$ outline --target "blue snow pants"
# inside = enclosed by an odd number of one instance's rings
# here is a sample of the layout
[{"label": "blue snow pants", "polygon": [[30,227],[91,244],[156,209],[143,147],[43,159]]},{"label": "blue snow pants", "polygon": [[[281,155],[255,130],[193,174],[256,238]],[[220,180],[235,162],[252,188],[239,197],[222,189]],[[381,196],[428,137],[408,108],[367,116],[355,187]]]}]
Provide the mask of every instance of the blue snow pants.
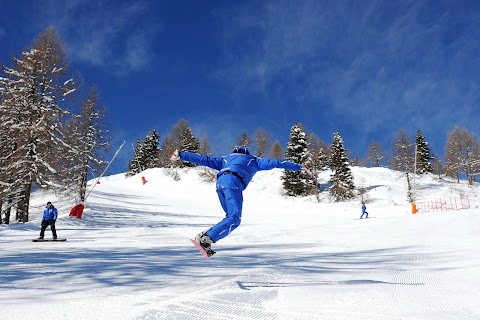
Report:
[{"label": "blue snow pants", "polygon": [[362,214],[360,218],[364,218],[363,217],[365,214],[367,219],[368,217],[368,212],[367,212],[364,210],[362,210]]},{"label": "blue snow pants", "polygon": [[226,217],[221,221],[210,229],[206,234],[211,238],[214,243],[227,236],[240,225],[242,212],[243,198],[242,192],[243,190],[243,186],[239,178],[231,174],[219,176],[217,183],[217,193],[222,207],[226,214]]}]

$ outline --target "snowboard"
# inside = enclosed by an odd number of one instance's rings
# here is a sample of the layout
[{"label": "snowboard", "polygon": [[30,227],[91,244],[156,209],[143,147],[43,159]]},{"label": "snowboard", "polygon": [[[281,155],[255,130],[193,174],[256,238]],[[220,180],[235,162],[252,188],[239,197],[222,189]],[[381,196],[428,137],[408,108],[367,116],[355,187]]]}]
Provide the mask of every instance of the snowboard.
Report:
[{"label": "snowboard", "polygon": [[59,239],[33,239],[30,241],[35,242],[62,242],[67,241],[67,239],[63,239],[57,238]]},{"label": "snowboard", "polygon": [[206,259],[207,259],[212,256],[215,252],[214,252],[209,256],[207,252],[204,249],[199,243],[192,239],[190,239],[191,241],[194,245],[200,252],[204,257]]},{"label": "snowboard", "polygon": [[367,218],[362,218],[352,219],[355,220],[366,220],[375,218],[377,217],[369,217]]}]

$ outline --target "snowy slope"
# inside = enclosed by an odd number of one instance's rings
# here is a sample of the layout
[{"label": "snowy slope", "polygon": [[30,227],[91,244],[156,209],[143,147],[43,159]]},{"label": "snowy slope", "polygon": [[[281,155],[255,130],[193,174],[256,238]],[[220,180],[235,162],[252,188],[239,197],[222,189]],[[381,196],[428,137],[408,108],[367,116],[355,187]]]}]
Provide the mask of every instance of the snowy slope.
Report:
[{"label": "snowy slope", "polygon": [[[105,177],[95,186],[87,201],[83,220],[69,218],[68,213],[73,204],[60,200],[55,195],[33,194],[30,222],[25,224],[0,225],[1,319],[130,319],[416,319],[480,319],[480,220],[478,188],[439,180],[433,176],[417,179],[419,201],[461,193],[469,196],[471,209],[413,215],[406,199],[405,180],[396,173],[383,168],[353,168],[356,184],[367,190],[367,209],[373,219],[355,220],[361,213],[359,199],[332,204],[325,193],[318,204],[315,198],[286,198],[281,195],[281,169],[258,173],[244,194],[242,225],[229,236],[214,245],[217,255],[205,261],[188,239],[224,217],[216,196],[214,184],[203,183],[194,169],[180,171],[181,180],[176,182],[161,169],[147,170],[144,174],[149,183],[142,185],[140,175],[126,179],[123,175]],[[59,236],[69,238],[66,243],[34,243],[27,240],[38,236],[41,213],[47,200],[53,201],[61,213],[57,225]],[[325,172],[319,180],[324,184],[329,178]]]}]

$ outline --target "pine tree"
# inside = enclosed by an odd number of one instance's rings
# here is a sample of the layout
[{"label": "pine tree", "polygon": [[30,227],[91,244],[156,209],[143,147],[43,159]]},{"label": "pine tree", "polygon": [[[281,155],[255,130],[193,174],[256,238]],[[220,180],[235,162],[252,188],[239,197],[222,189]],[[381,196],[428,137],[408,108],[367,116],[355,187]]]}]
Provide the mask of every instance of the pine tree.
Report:
[{"label": "pine tree", "polygon": [[[185,151],[191,152],[198,153],[200,148],[200,143],[198,139],[194,136],[192,130],[188,126],[184,131],[182,135],[180,147],[180,150]],[[197,165],[193,163],[179,162],[178,163],[182,166],[193,167]]]},{"label": "pine tree", "polygon": [[425,139],[421,131],[422,130],[418,130],[415,142],[416,146],[416,172],[420,174],[429,173],[433,173],[433,169],[430,161],[432,158],[428,144]]},{"label": "pine tree", "polygon": [[186,127],[184,131],[181,138],[180,150],[185,151],[191,152],[195,152],[195,153],[199,152],[200,147],[200,143],[198,138],[195,137],[190,127]]},{"label": "pine tree", "polygon": [[[298,123],[291,127],[290,138],[285,153],[285,159],[291,161],[301,164],[311,163],[311,157],[305,133]],[[285,190],[287,195],[292,196],[304,196],[312,193],[314,189],[315,183],[314,179],[308,173],[303,170],[299,171],[285,171],[282,177],[283,183],[283,187]]]},{"label": "pine tree", "polygon": [[332,141],[331,151],[330,168],[332,171],[330,182],[332,185],[330,189],[330,193],[336,201],[340,201],[353,198],[355,195],[354,191],[355,187],[346,150],[343,143],[343,140],[337,131]]},{"label": "pine tree", "polygon": [[159,140],[159,136],[155,128],[148,133],[144,141],[141,151],[141,156],[140,160],[141,166],[143,170],[150,168],[154,168],[159,167],[159,146],[158,148]]},{"label": "pine tree", "polygon": [[307,138],[307,140],[310,146],[312,157],[312,164],[315,172],[318,171],[325,171],[328,167],[328,159],[327,155],[325,151],[325,143],[321,140],[314,134],[310,133]]},{"label": "pine tree", "polygon": [[329,161],[329,159],[325,151],[322,147],[315,152],[314,162],[316,165],[316,169],[322,171],[328,169]]},{"label": "pine tree", "polygon": [[140,160],[142,156],[142,152],[143,146],[142,140],[139,138],[137,138],[137,141],[134,149],[134,153],[133,158],[129,161],[129,165],[126,174],[127,177],[132,176],[141,172],[143,168],[141,166]]}]

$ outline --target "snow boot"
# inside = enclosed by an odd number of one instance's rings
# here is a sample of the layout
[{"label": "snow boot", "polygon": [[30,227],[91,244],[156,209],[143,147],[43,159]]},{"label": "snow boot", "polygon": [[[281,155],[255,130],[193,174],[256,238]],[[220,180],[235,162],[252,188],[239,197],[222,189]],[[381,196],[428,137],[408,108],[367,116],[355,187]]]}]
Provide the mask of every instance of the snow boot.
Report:
[{"label": "snow boot", "polygon": [[211,228],[208,229],[196,235],[195,240],[196,242],[200,244],[205,251],[209,257],[216,253],[212,250],[211,245],[213,242],[213,240],[207,235],[206,234]]}]

